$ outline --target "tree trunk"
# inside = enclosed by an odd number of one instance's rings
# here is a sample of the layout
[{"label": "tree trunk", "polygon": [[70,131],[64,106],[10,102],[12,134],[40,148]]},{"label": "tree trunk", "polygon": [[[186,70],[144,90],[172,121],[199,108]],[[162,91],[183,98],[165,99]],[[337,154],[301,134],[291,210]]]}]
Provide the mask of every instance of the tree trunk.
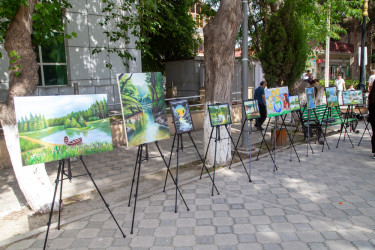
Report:
[{"label": "tree trunk", "polygon": [[[33,94],[38,84],[38,65],[31,41],[32,27],[32,17],[34,10],[36,0],[27,0],[28,6],[23,3],[11,22],[6,34],[4,46],[11,60],[11,52],[15,51],[20,58],[10,64],[9,76],[10,82],[8,95],[6,103],[0,103],[0,119],[4,132],[5,140],[18,183],[30,207],[33,211],[44,212],[48,211],[51,203],[52,193],[52,186],[46,173],[44,164],[40,164],[33,166],[22,167],[20,148],[14,108],[14,97],[19,96],[29,96]],[[18,77],[16,74],[18,70],[16,65],[20,65],[22,68]]]},{"label": "tree trunk", "polygon": [[[206,148],[210,139],[209,136],[211,131],[210,120],[208,114],[207,105],[215,103],[227,103],[231,104],[232,83],[234,74],[235,50],[235,43],[239,28],[242,21],[241,0],[222,0],[216,16],[210,20],[204,28],[204,41],[205,55],[204,59],[205,65],[205,99],[204,136],[204,143]],[[231,143],[229,139],[224,139],[218,142],[216,158],[216,163],[222,165],[231,161]],[[214,140],[211,140],[210,149],[208,155],[208,163],[212,165],[214,160]],[[221,126],[220,130],[221,134],[221,138],[228,138],[225,128]],[[213,137],[216,135],[214,131]],[[230,130],[230,126],[227,128]]]}]

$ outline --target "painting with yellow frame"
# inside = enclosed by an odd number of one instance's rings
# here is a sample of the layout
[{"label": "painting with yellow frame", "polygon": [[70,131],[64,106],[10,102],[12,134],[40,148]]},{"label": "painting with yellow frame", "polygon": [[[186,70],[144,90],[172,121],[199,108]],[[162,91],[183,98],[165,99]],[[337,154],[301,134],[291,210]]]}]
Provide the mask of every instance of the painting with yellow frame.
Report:
[{"label": "painting with yellow frame", "polygon": [[266,106],[267,110],[268,117],[273,117],[290,113],[290,109],[289,96],[288,87],[279,87],[281,88],[277,88],[265,89]]}]

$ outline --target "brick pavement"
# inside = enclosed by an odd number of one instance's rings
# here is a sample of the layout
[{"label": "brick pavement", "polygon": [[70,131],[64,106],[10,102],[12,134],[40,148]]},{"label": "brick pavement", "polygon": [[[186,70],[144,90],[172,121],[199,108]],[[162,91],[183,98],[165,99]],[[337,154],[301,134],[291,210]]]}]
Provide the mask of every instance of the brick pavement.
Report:
[{"label": "brick pavement", "polygon": [[[187,211],[179,199],[179,212],[174,214],[174,190],[171,186],[166,193],[156,191],[145,195],[138,201],[134,234],[130,235],[132,210],[123,202],[110,205],[127,236],[124,240],[105,208],[63,225],[60,231],[52,229],[48,244],[49,249],[211,249],[375,249],[375,181],[375,162],[371,157],[369,137],[365,138],[360,147],[351,148],[348,141],[340,142],[339,148],[334,148],[338,135],[328,136],[331,149],[320,152],[321,146],[312,144],[316,154],[306,157],[306,145],[296,146],[301,158],[301,164],[293,157],[294,161],[289,162],[289,149],[277,153],[277,164],[279,169],[276,173],[272,173],[273,163],[266,154],[258,161],[252,162],[252,177],[253,183],[249,183],[242,167],[238,164],[230,170],[222,169],[217,172],[216,183],[221,195],[210,196],[210,180],[206,177],[202,180],[192,179],[181,183],[181,189],[191,211]],[[44,232],[10,245],[7,249],[39,249],[43,246]],[[361,134],[351,134],[355,146]]]}]

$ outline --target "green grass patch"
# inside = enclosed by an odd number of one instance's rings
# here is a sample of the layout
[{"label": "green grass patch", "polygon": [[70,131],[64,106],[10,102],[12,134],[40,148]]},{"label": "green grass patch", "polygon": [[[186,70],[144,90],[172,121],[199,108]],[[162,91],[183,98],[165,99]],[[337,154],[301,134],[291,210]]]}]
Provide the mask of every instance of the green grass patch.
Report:
[{"label": "green grass patch", "polygon": [[112,143],[106,142],[97,142],[92,144],[73,146],[75,147],[71,147],[64,145],[57,145],[53,147],[50,147],[38,149],[27,152],[22,153],[22,161],[24,166],[47,162],[55,161],[85,155],[100,153],[113,150],[113,146]]},{"label": "green grass patch", "polygon": [[33,142],[23,138],[20,138],[20,144],[21,150],[22,152],[31,150],[41,148],[45,145],[42,144]]}]

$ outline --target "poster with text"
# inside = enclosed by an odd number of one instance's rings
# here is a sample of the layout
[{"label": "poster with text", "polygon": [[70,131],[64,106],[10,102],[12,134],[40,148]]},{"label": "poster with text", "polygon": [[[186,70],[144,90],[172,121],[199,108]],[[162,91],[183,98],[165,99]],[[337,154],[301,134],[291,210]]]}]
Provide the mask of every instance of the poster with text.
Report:
[{"label": "poster with text", "polygon": [[311,109],[315,108],[316,107],[315,102],[315,92],[313,87],[311,88],[305,88],[305,92],[307,97],[307,107]]},{"label": "poster with text", "polygon": [[229,106],[229,104],[216,104],[212,105],[208,105],[209,116],[210,118],[212,128],[213,127],[222,125],[226,125],[231,124],[231,116]]},{"label": "poster with text", "polygon": [[301,109],[299,100],[299,96],[297,95],[293,95],[295,96],[289,96],[289,100],[291,109],[291,111],[296,111]]},{"label": "poster with text", "polygon": [[346,91],[342,92],[343,101],[343,105],[354,105],[363,104],[363,97],[362,90],[356,90],[354,91]]},{"label": "poster with text", "polygon": [[326,87],[325,90],[326,93],[327,107],[334,107],[339,106],[337,92],[337,88],[335,87]]},{"label": "poster with text", "polygon": [[82,95],[48,96],[16,97],[14,98],[22,161],[23,166],[60,160],[80,156],[99,153],[113,150],[110,122],[108,115],[107,98],[107,94],[96,94],[94,95]]},{"label": "poster with text", "polygon": [[291,112],[290,109],[289,98],[288,87],[279,87],[281,88],[277,88],[265,89],[265,94],[267,111],[268,117],[273,117],[289,113]]},{"label": "poster with text", "polygon": [[174,123],[176,132],[178,134],[193,131],[193,125],[188,102],[187,100],[176,100],[170,102],[170,106]]},{"label": "poster with text", "polygon": [[246,100],[248,101],[244,101],[244,107],[247,119],[251,120],[252,119],[259,118],[260,116],[260,114],[257,100]]},{"label": "poster with text", "polygon": [[165,101],[162,74],[159,72],[153,72],[149,73],[126,73],[117,75],[118,84],[121,101],[128,147],[139,145],[165,139],[170,137]]}]

